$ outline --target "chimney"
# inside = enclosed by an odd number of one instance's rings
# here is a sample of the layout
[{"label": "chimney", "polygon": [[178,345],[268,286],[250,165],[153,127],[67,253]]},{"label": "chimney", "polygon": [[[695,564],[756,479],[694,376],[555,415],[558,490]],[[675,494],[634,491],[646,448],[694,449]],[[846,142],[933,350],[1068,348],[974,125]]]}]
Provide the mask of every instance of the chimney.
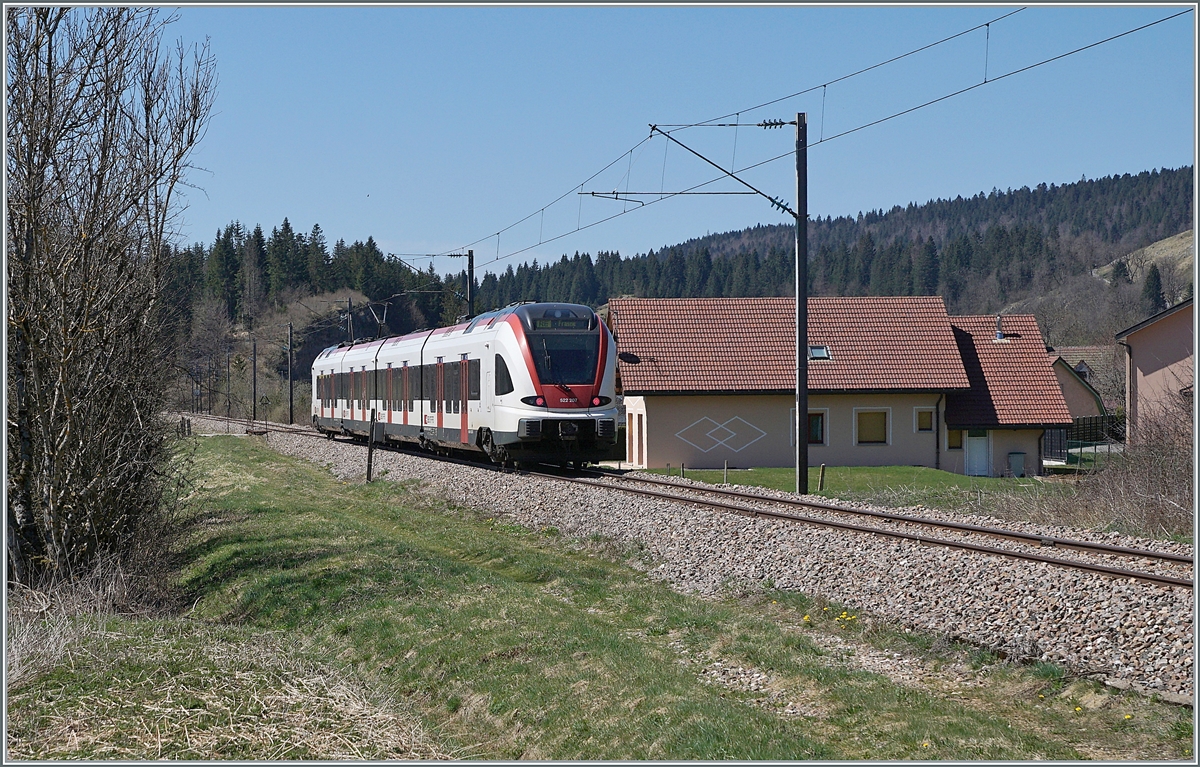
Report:
[{"label": "chimney", "polygon": [[1004,334],[1002,330],[1002,318],[1000,314],[997,314],[996,319],[996,340],[1004,340]]}]

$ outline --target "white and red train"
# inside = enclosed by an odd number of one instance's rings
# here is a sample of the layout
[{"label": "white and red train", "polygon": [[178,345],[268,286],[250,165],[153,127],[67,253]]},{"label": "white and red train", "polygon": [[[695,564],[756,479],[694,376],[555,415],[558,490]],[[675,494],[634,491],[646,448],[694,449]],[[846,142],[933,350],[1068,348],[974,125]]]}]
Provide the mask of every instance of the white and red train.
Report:
[{"label": "white and red train", "polygon": [[604,460],[616,440],[617,408],[615,389],[616,354],[613,336],[593,310],[586,306],[558,303],[522,303],[484,314],[454,326],[327,348],[313,362],[312,424],[326,435],[345,434],[367,438],[374,409],[376,440],[402,442],[436,450],[474,451],[502,464],[545,462],[576,465]]}]

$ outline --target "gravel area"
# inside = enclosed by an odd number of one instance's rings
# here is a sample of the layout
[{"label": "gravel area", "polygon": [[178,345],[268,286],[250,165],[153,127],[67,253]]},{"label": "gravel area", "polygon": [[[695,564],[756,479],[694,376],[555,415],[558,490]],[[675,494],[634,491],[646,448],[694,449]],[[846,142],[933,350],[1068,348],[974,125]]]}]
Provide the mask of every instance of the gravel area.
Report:
[{"label": "gravel area", "polygon": [[[491,512],[530,528],[555,527],[568,539],[599,535],[623,545],[642,547],[651,563],[648,574],[684,591],[716,596],[730,589],[763,584],[828,599],[879,619],[948,636],[993,649],[1013,659],[1052,661],[1080,674],[1102,675],[1113,685],[1157,694],[1179,703],[1193,699],[1193,591],[1158,586],[876,536],[743,517],[667,500],[637,498],[627,493],[440,462],[380,449],[375,454],[375,471],[390,480],[419,479],[425,492],[461,505]],[[324,465],[341,479],[363,478],[367,451],[360,445],[272,431],[266,438],[271,448]],[[1059,537],[1101,541],[1124,546],[1191,552],[1192,547],[1069,528],[1012,523],[936,513],[942,518],[1013,527]],[[224,423],[193,418],[195,432],[227,433]]]},{"label": "gravel area", "polygon": [[[793,500],[796,496],[765,488],[761,493],[754,489],[729,485],[711,486],[685,479],[669,478],[672,488],[663,488],[663,478],[638,472],[625,475],[624,479],[605,480],[614,485],[665,492],[669,489],[682,495],[690,495],[702,500],[715,500],[744,508],[757,508],[817,519],[823,519],[896,533],[902,533],[1024,553],[1182,579],[1190,579],[1192,566],[1184,563],[1157,560],[1151,557],[1135,557],[1081,551],[1066,547],[1049,547],[971,532],[930,526],[914,522],[869,517],[849,512],[774,504],[765,498],[771,497]],[[995,528],[1081,542],[1123,546],[1149,552],[1191,555],[1193,547],[1180,543],[1122,537],[1117,534],[1098,534],[1088,530],[1084,536],[1069,528],[1055,527],[940,511],[921,506],[885,510],[901,516]],[[732,498],[714,495],[713,491],[723,488],[765,496],[763,500],[741,497]],[[847,509],[878,510],[866,504],[853,502],[838,502],[837,506]],[[628,479],[642,479],[656,484],[650,486],[628,483]],[[829,500],[822,497],[806,496],[811,500],[828,504]],[[1136,541],[1138,545],[1132,547],[1129,541]]]}]

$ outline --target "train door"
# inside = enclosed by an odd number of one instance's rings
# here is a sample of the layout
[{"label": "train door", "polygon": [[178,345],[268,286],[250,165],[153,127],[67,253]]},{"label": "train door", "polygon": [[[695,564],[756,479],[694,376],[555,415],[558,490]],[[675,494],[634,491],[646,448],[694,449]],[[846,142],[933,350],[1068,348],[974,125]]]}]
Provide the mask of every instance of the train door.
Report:
[{"label": "train door", "polygon": [[402,397],[401,401],[402,421],[403,425],[408,425],[409,419],[410,402],[409,391],[409,367],[406,360],[402,364],[402,378],[401,389]]},{"label": "train door", "polygon": [[441,439],[441,429],[444,428],[444,406],[443,402],[444,396],[444,366],[443,357],[437,357],[436,370],[436,389],[434,399],[436,414],[436,426],[438,430],[438,438]]},{"label": "train door", "polygon": [[460,443],[468,444],[468,414],[470,381],[468,355],[463,352],[459,364],[460,423]]},{"label": "train door", "polygon": [[391,362],[388,362],[388,388],[384,393],[385,400],[383,402],[384,411],[388,411],[388,423],[391,424],[391,408],[396,405],[396,401],[391,399]]},{"label": "train door", "polygon": [[[486,414],[492,413],[492,401],[494,393],[493,372],[489,369],[484,376],[480,393],[482,410]],[[489,355],[485,354],[483,360],[481,360],[481,366],[490,367],[495,364],[489,365]],[[490,423],[491,419],[486,417],[485,421]]]}]

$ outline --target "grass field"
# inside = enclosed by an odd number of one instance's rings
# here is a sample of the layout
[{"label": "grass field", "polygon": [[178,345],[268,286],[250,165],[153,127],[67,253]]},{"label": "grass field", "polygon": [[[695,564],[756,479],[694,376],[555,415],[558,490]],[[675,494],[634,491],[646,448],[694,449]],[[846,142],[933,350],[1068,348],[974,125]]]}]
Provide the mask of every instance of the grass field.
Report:
[{"label": "grass field", "polygon": [[[878,502],[896,506],[919,505],[948,510],[961,510],[968,507],[984,508],[988,499],[1016,493],[1028,494],[1062,492],[1060,486],[1033,478],[1002,478],[972,477],[924,467],[900,466],[872,467],[831,467],[826,467],[823,490],[819,490],[819,467],[809,468],[809,493],[833,499]],[[729,469],[728,479],[731,484],[762,487],[788,491],[795,490],[795,470],[790,468]],[[714,484],[723,482],[725,474],[722,469],[710,470],[685,469],[687,478]],[[667,475],[667,469],[651,469],[651,473]],[[670,473],[676,477],[680,474],[680,467],[672,467]]]},{"label": "grass field", "polygon": [[[253,438],[216,437],[199,440],[195,533],[184,553],[179,585],[189,609],[172,617],[90,617],[81,638],[54,667],[9,691],[8,746],[12,758],[64,759],[229,758],[239,759],[449,757],[488,759],[969,759],[1188,758],[1191,712],[1068,677],[1052,666],[1032,669],[1007,665],[985,652],[914,634],[794,593],[761,591],[714,600],[682,595],[648,578],[607,540],[566,541],[555,529],[527,530],[478,512],[448,507],[402,483],[346,484],[310,464],[274,454]],[[941,682],[900,684],[858,665],[856,656],[916,656],[926,669],[944,668]]]}]

